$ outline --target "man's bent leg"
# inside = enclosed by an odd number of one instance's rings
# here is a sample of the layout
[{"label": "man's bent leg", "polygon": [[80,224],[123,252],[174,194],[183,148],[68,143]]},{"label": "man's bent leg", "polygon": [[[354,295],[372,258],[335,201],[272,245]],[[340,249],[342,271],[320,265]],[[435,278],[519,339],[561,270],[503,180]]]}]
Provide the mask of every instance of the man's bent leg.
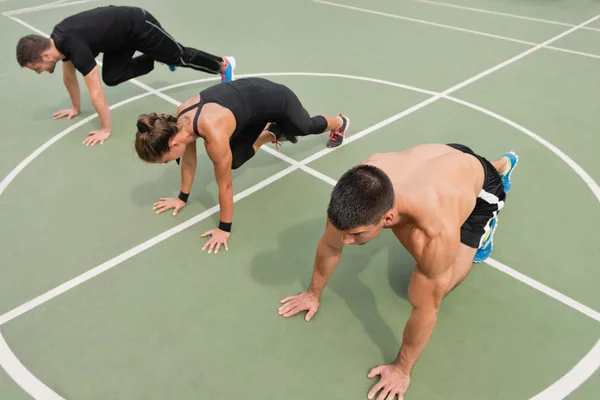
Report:
[{"label": "man's bent leg", "polygon": [[151,56],[142,55],[132,59],[135,49],[124,49],[119,51],[105,52],[103,59],[103,64],[102,73],[103,81],[109,86],[115,86],[121,83],[137,77],[146,74],[152,70],[154,66],[154,60]]},{"label": "man's bent leg", "polygon": [[171,35],[167,33],[157,20],[150,14],[146,12],[146,19],[145,23],[147,27],[146,34],[146,40],[140,44],[138,50],[153,57],[159,61],[174,66],[186,67],[212,74],[220,74],[228,62],[222,57],[207,53],[190,47],[186,47],[177,42]]}]

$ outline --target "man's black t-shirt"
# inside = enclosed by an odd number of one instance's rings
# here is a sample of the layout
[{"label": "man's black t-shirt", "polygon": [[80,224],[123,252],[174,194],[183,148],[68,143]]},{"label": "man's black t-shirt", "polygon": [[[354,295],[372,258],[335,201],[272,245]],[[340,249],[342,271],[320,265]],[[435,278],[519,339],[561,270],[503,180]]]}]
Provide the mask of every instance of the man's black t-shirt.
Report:
[{"label": "man's black t-shirt", "polygon": [[140,32],[143,28],[145,18],[143,10],[137,7],[119,6],[105,6],[82,12],[68,17],[56,25],[51,35],[56,47],[65,57],[63,61],[71,61],[77,70],[85,76],[96,66],[95,58],[101,52],[105,52],[128,48],[135,48],[135,43],[140,40]]}]

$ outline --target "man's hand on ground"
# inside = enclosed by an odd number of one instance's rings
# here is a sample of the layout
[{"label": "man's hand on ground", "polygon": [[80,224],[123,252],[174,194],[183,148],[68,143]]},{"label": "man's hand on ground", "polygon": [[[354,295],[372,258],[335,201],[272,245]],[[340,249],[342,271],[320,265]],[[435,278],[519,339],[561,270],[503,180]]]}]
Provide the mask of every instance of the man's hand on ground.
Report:
[{"label": "man's hand on ground", "polygon": [[309,292],[305,291],[297,295],[287,297],[281,300],[282,305],[279,309],[279,314],[285,317],[290,317],[302,311],[308,311],[304,319],[309,322],[318,310],[319,306],[319,300]]},{"label": "man's hand on ground", "polygon": [[79,110],[78,110],[74,108],[70,108],[70,109],[61,110],[53,114],[53,119],[60,119],[66,117],[70,120],[71,119],[79,114]]},{"label": "man's hand on ground", "polygon": [[382,365],[372,368],[367,377],[371,379],[380,374],[380,379],[378,383],[374,385],[367,395],[368,399],[375,399],[375,395],[381,390],[380,394],[376,400],[394,400],[396,394],[398,396],[398,400],[404,400],[404,394],[410,383],[410,377],[406,374],[397,366],[393,364],[386,365]]}]

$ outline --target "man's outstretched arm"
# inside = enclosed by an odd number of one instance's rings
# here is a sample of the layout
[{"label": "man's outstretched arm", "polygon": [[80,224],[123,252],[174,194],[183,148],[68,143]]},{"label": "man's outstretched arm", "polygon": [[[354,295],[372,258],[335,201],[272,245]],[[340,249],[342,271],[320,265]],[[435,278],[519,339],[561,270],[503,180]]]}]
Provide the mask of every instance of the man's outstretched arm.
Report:
[{"label": "man's outstretched arm", "polygon": [[334,228],[328,221],[326,229],[318,244],[313,269],[313,274],[308,290],[297,295],[287,297],[281,300],[282,305],[279,309],[279,314],[285,317],[290,317],[302,311],[308,311],[305,317],[306,322],[310,320],[318,310],[320,297],[330,277],[340,261],[343,249],[343,244],[341,238],[341,233]]},{"label": "man's outstretched arm", "polygon": [[83,143],[87,145],[93,145],[98,142],[101,144],[111,135],[111,123],[109,107],[103,90],[98,66],[96,65],[84,78],[89,92],[91,101],[97,113],[98,113],[101,126],[101,130],[89,132],[88,137]]},{"label": "man's outstretched arm", "polygon": [[450,268],[455,260],[456,256],[454,241],[458,243],[451,233],[442,232],[430,240],[424,249],[420,262],[416,267],[412,275],[408,290],[408,299],[412,307],[412,312],[406,324],[401,348],[395,363],[408,376],[430,337],[434,327],[442,300],[451,287],[452,273]]},{"label": "man's outstretched arm", "polygon": [[[381,391],[384,396],[397,394],[401,400],[410,382],[410,374],[415,364],[429,340],[435,325],[442,300],[451,288],[453,273],[452,267],[456,260],[460,242],[460,231],[455,228],[456,222],[452,210],[444,210],[444,205],[438,204],[435,200],[429,201],[414,201],[411,208],[411,214],[417,222],[417,226],[422,232],[426,238],[421,249],[416,249],[418,254],[417,265],[412,275],[408,290],[408,299],[412,307],[411,314],[405,326],[401,348],[395,361],[391,364],[375,367],[368,374],[369,379],[381,375],[378,383],[374,385],[368,394],[368,399],[373,399],[377,392]],[[436,196],[417,197],[423,199],[435,199]],[[404,206],[411,206],[407,202]]]},{"label": "man's outstretched arm", "polygon": [[72,108],[61,110],[53,114],[53,119],[59,119],[65,117],[71,119],[79,114],[80,110],[80,91],[75,68],[71,61],[66,61],[62,63],[63,75],[63,81],[71,99],[72,104]]}]

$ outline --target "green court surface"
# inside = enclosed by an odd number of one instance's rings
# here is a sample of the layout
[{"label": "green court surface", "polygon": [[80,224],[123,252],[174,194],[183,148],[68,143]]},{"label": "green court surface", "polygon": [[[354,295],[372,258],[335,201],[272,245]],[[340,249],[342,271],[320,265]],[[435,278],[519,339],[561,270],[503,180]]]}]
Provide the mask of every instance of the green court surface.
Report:
[{"label": "green court surface", "polygon": [[596,1],[430,0],[236,1],[230,4],[183,1],[112,2],[142,6],[151,11],[177,40],[186,45],[238,58],[237,76],[263,76],[292,87],[311,114],[348,115],[352,122],[346,145],[325,153],[326,135],[308,137],[276,149],[271,145],[234,173],[235,223],[228,250],[212,256],[203,251],[201,234],[218,223],[217,192],[210,161],[200,145],[197,175],[188,204],[175,218],[169,212],[155,216],[151,205],[160,198],[178,194],[181,176],[177,164],[147,165],[138,159],[133,148],[136,116],[144,112],[175,113],[176,105],[219,80],[197,71],[159,67],[139,81],[168,95],[172,103],[130,82],[104,89],[112,109],[112,136],[104,145],[87,148],[81,144],[88,131],[100,126],[80,76],[82,113],[73,120],[52,121],[51,114],[70,105],[59,67],[53,76],[19,69],[13,55],[18,37],[37,31],[48,33],[64,16],[109,2],[0,1],[2,108],[0,172],[0,399],[364,399],[375,381],[367,378],[369,369],[395,359],[410,310],[406,292],[414,261],[389,231],[364,247],[348,247],[321,300],[320,310],[309,324],[300,315],[286,320],[277,314],[280,299],[304,290],[310,281],[316,244],[322,233],[331,185],[345,170],[375,152],[397,151],[425,142],[459,142],[492,159],[512,149],[521,157],[505,209],[501,212],[491,261],[475,265],[467,280],[444,300],[434,333],[413,372],[406,400],[553,399],[593,400],[600,394],[600,309],[597,226],[600,221],[600,171],[597,115],[600,110],[600,6]]}]

